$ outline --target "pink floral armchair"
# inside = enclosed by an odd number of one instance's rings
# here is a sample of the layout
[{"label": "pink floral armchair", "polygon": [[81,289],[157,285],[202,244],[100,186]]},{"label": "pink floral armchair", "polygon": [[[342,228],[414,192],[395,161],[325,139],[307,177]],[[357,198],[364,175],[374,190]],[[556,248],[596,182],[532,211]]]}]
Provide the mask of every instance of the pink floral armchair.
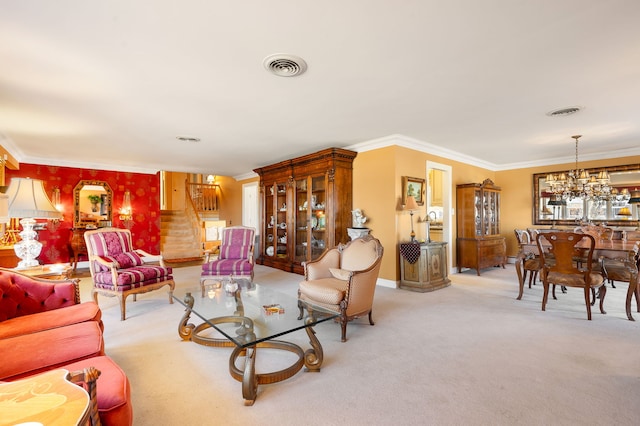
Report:
[{"label": "pink floral armchair", "polygon": [[169,302],[173,303],[172,295],[175,285],[172,274],[172,268],[165,266],[162,256],[152,255],[142,250],[133,248],[132,243],[131,233],[128,229],[108,228],[102,228],[94,230],[86,231],[84,236],[89,257],[91,275],[94,285],[92,291],[92,298],[98,303],[98,294],[119,298],[121,310],[121,320],[125,321],[126,313],[126,299],[129,295],[133,295],[133,300],[136,301],[136,295],[156,290],[164,286],[169,286]]},{"label": "pink floral armchair", "polygon": [[244,278],[253,281],[254,271],[254,256],[253,258],[254,247],[255,229],[250,227],[238,226],[223,228],[221,242],[217,259],[207,262],[202,265],[202,269],[200,282],[204,291],[204,283],[208,280],[220,280],[231,275],[235,278]]}]

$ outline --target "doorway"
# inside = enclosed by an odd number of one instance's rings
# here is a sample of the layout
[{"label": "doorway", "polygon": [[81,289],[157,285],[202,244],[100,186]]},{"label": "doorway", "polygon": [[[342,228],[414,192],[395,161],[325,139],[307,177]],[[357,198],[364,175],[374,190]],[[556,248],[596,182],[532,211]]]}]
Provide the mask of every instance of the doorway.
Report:
[{"label": "doorway", "polygon": [[426,209],[430,227],[430,237],[432,241],[439,241],[448,242],[447,247],[448,266],[450,273],[453,271],[452,262],[453,262],[452,251],[452,201],[452,167],[448,165],[427,160],[426,164],[427,186]]}]

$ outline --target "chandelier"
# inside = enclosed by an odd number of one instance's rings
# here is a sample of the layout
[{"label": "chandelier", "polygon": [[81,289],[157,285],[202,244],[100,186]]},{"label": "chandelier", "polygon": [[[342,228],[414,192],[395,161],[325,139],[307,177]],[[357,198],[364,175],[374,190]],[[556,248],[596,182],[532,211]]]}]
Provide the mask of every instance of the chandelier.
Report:
[{"label": "chandelier", "polygon": [[575,140],[575,169],[555,174],[547,174],[545,182],[549,187],[555,199],[572,200],[576,198],[598,202],[611,201],[618,201],[626,203],[630,197],[629,192],[625,187],[621,192],[610,186],[610,176],[606,170],[599,171],[597,174],[591,175],[586,170],[578,168],[578,146],[580,135],[575,135],[571,137]]}]

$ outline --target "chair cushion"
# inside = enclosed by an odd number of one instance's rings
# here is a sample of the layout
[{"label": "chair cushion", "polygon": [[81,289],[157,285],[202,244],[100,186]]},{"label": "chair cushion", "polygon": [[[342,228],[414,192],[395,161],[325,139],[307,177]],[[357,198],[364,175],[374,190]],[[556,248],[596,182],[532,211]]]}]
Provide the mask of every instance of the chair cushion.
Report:
[{"label": "chair cushion", "polygon": [[[172,279],[172,267],[163,267],[156,265],[146,265],[129,268],[117,271],[117,282],[118,290],[128,290],[132,288],[137,288],[149,284],[157,283],[165,280]],[[98,272],[94,274],[94,282],[96,287],[101,288],[107,288],[111,289],[113,285],[111,272],[106,271],[102,272]]]},{"label": "chair cushion", "polygon": [[[580,287],[584,286],[584,274],[566,274],[554,272],[549,272],[547,278],[550,283],[558,285],[562,285],[576,287]],[[601,273],[595,272],[590,272],[587,285],[592,286],[598,286],[604,283],[604,278]]]},{"label": "chair cushion", "polygon": [[347,287],[347,282],[336,278],[325,278],[321,279],[308,281],[302,281],[299,285],[300,292],[309,299],[324,304],[337,305],[344,299]]},{"label": "chair cushion", "polygon": [[[92,233],[94,234],[85,235],[88,239],[88,243],[91,247],[89,248],[90,252],[97,256],[114,256],[118,254],[125,253],[133,251],[130,235],[127,231],[117,230],[112,231]],[[94,270],[99,271],[107,270],[108,268],[95,262],[94,263]],[[112,261],[107,258],[104,260]]]},{"label": "chair cushion", "polygon": [[245,259],[218,259],[202,265],[202,275],[246,275],[251,273],[253,269],[253,264]]},{"label": "chair cushion", "polygon": [[75,371],[90,367],[95,367],[101,373],[96,382],[97,390],[96,394],[100,419],[103,425],[132,425],[132,410],[130,384],[126,375],[120,367],[112,360],[107,356],[98,356],[61,366],[69,371]]},{"label": "chair cushion", "polygon": [[248,259],[254,242],[255,231],[251,228],[228,228],[223,231],[222,240],[219,252],[219,259]]},{"label": "chair cushion", "polygon": [[342,254],[341,264],[341,268],[346,270],[357,271],[364,270],[371,266],[375,262],[377,258],[376,242],[374,239],[367,241],[360,239],[355,239],[344,250]]},{"label": "chair cushion", "polygon": [[329,268],[329,270],[332,276],[337,279],[344,280],[348,280],[352,272],[348,270],[336,268]]},{"label": "chair cushion", "polygon": [[[101,256],[101,258],[109,262],[114,263],[116,268],[120,269],[123,268],[123,269],[145,265],[140,255],[134,251],[130,251],[125,253],[120,253],[110,256]],[[102,265],[99,265],[106,270],[107,268]]]}]

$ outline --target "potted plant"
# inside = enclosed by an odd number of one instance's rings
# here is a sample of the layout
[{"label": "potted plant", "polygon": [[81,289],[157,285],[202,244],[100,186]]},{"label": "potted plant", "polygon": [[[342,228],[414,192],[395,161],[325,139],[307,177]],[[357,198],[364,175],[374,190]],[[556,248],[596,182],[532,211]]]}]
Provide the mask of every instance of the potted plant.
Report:
[{"label": "potted plant", "polygon": [[93,195],[88,195],[88,199],[90,200],[92,206],[92,210],[93,212],[97,212],[98,210],[98,205],[101,201],[101,197],[99,195],[91,194]]}]

